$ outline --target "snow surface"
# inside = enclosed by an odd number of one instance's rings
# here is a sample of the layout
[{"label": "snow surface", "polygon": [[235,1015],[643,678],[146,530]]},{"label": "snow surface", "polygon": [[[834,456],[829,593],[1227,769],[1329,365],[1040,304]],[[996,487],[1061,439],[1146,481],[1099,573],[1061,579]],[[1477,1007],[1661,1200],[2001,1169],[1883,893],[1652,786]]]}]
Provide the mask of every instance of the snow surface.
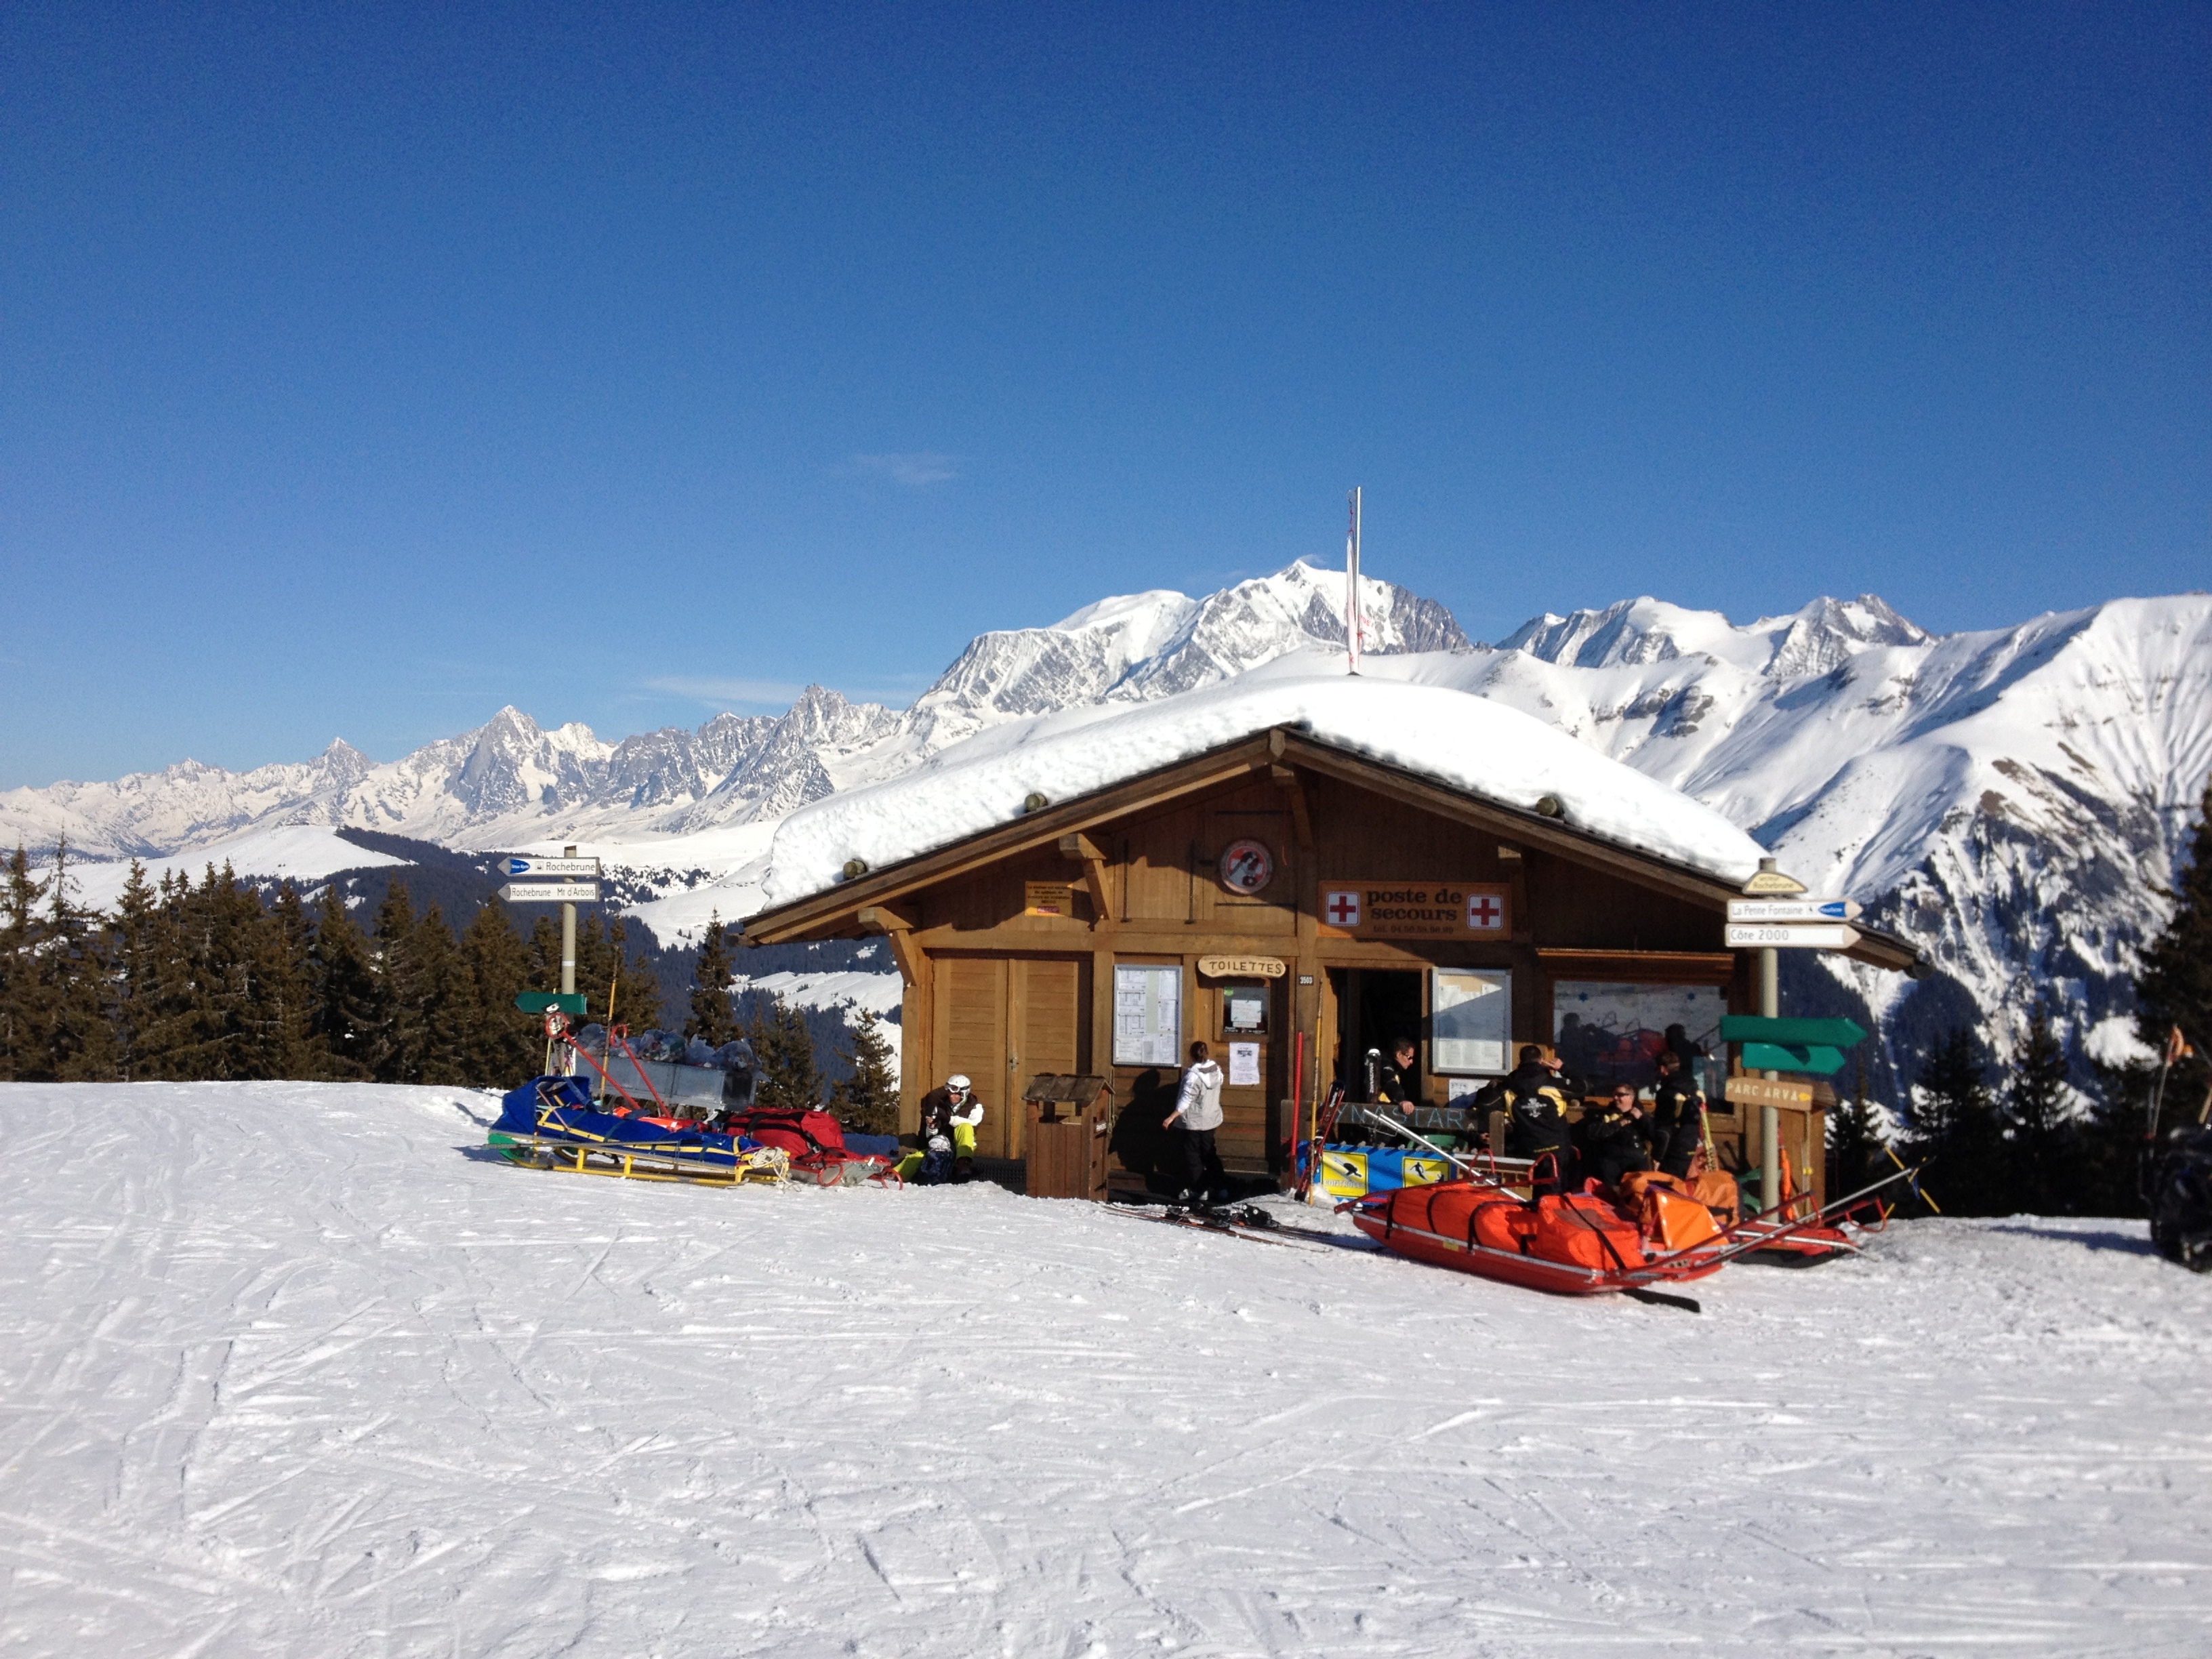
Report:
[{"label": "snow surface", "polygon": [[782,904],[830,886],[851,858],[883,868],[1011,821],[1031,792],[1067,801],[1280,725],[1298,728],[1316,739],[1526,811],[1547,793],[1559,798],[1569,825],[1738,883],[1755,870],[1761,848],[1717,812],[1599,755],[1546,723],[1495,702],[1445,688],[1312,672],[1310,660],[1285,660],[1231,682],[1153,704],[1081,708],[988,731],[890,781],[817,801],[790,816],[777,830],[762,886],[770,904]]},{"label": "snow surface", "polygon": [[903,982],[898,972],[844,971],[814,973],[786,971],[758,975],[737,975],[733,989],[740,992],[754,990],[781,997],[789,1005],[824,1008],[841,1006],[872,1011],[880,1017],[897,1014],[902,1006]]},{"label": "snow surface", "polygon": [[0,1086],[0,1120],[15,1155],[0,1175],[0,1395],[9,1447],[0,1476],[0,1650],[12,1655],[855,1656],[1932,1654],[2197,1656],[2212,1614],[2212,1285],[2152,1257],[2136,1223],[1912,1223],[1875,1239],[1867,1258],[1799,1273],[1738,1266],[1698,1287],[1705,1313],[1542,1297],[1380,1255],[1357,1240],[1279,1249],[978,1187],[901,1192],[710,1191],[530,1173],[483,1156],[487,1097],[447,1090],[274,1084]]},{"label": "snow surface", "polygon": [[[409,860],[348,842],[328,825],[286,824],[259,827],[171,857],[143,860],[148,880],[155,886],[172,871],[198,883],[210,866],[220,871],[228,862],[238,874],[280,880],[289,878],[307,895],[326,877],[340,870],[406,865]],[[72,861],[68,866],[78,902],[101,910],[111,908],[118,900],[129,878],[130,860]]]}]

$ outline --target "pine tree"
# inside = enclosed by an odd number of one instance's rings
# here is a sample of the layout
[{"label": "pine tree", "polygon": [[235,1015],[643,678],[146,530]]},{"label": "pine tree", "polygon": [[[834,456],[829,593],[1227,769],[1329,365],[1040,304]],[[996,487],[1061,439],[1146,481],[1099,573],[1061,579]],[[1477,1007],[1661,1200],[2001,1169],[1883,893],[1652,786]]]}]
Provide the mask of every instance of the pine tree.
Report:
[{"label": "pine tree", "polygon": [[467,1084],[475,1080],[466,1044],[475,991],[441,907],[434,902],[416,927],[411,941],[413,1026],[422,1034],[416,1063],[417,1081],[436,1084]]},{"label": "pine tree", "polygon": [[2064,1048],[2054,1032],[2047,1008],[2039,1004],[2032,1015],[2027,1043],[2021,1055],[2004,1103],[2012,1132],[2011,1146],[2015,1182],[2013,1201],[2033,1213],[2045,1215],[2077,1212],[2079,1135],[2068,1111],[2069,1065]]},{"label": "pine tree", "polygon": [[252,1075],[289,1079],[319,1078],[327,1069],[314,1029],[313,930],[295,886],[288,879],[283,883],[259,928],[256,1023],[259,1049]]},{"label": "pine tree", "polygon": [[379,1082],[447,1084],[469,1080],[471,1064],[465,1052],[466,1012],[475,1000],[454,939],[440,907],[434,904],[418,920],[404,883],[393,881],[379,910],[376,927],[379,1023],[372,1069]]},{"label": "pine tree", "polygon": [[164,875],[149,910],[143,953],[136,970],[131,995],[136,1012],[131,1036],[133,1076],[143,1079],[184,1079],[196,1075],[182,1059],[198,1042],[198,1034],[192,1024],[192,1000],[196,994],[189,940],[189,880],[173,869]]},{"label": "pine tree", "polygon": [[160,918],[157,897],[141,862],[133,859],[108,932],[112,991],[110,1007],[115,1042],[117,1073],[126,1081],[150,1076],[144,1032],[157,1011],[157,955]]},{"label": "pine tree", "polygon": [[1953,1030],[1925,1064],[1915,1085],[1912,1130],[1913,1158],[1930,1164],[1928,1182],[1946,1214],[1979,1215],[2001,1212],[2008,1190],[2007,1150],[1995,1102],[1985,1080],[1986,1065],[1973,1032],[1962,1026]]},{"label": "pine tree", "polygon": [[1828,1152],[1832,1171],[1827,1186],[1832,1197],[1839,1198],[1857,1191],[1893,1170],[1876,1110],[1869,1099],[1867,1064],[1863,1053],[1857,1060],[1856,1087],[1852,1097],[1841,1103],[1829,1120]]},{"label": "pine tree", "polygon": [[859,1010],[847,1056],[852,1066],[852,1075],[833,1089],[830,1107],[845,1129],[870,1135],[890,1135],[897,1133],[900,1089],[892,1071],[890,1047],[881,1030],[879,1018],[871,1010]]},{"label": "pine tree", "polygon": [[2212,1081],[2212,776],[2208,776],[2185,862],[2177,875],[2176,910],[2166,930],[2145,953],[2136,981],[2138,1032],[2144,1044],[2157,1053],[2166,1050],[2170,1031],[2178,1025],[2194,1053],[2172,1066],[2166,1079],[2160,1134],[2177,1122],[2193,1121]]},{"label": "pine tree", "polygon": [[148,1024],[140,1047],[147,1056],[144,1073],[185,1080],[219,1080],[257,1075],[258,929],[264,916],[258,897],[240,889],[228,864],[219,873],[209,864],[198,887],[180,876],[164,881],[156,955],[156,1013]]},{"label": "pine tree", "polygon": [[694,974],[694,983],[684,1033],[717,1048],[733,1040],[739,1032],[730,995],[733,975],[723,926],[716,911],[712,916],[699,951]]},{"label": "pine tree", "polygon": [[507,906],[495,895],[481,908],[459,941],[462,964],[469,983],[472,1012],[467,1025],[471,1068],[481,1081],[506,1088],[537,1073],[544,1059],[543,1026],[538,1018],[521,1012],[515,1007],[515,996],[531,988],[531,956],[512,927]]},{"label": "pine tree", "polygon": [[813,1108],[820,1103],[821,1079],[811,1033],[802,1014],[777,994],[757,1002],[755,1021],[745,1034],[756,1054],[758,1080],[757,1104],[781,1108]]},{"label": "pine tree", "polygon": [[622,980],[617,1018],[634,1032],[658,1027],[661,1018],[659,981],[644,957],[628,953],[628,926],[625,918],[615,916],[608,930],[607,943],[610,972],[618,963]]},{"label": "pine tree", "polygon": [[2114,1065],[2092,1060],[2094,1086],[2087,1120],[2079,1127],[2081,1214],[2139,1217],[2147,1213],[2142,1188],[2143,1156],[2148,1146],[2148,1108],[2154,1097],[2158,1069],[2155,1065],[2128,1060]]},{"label": "pine tree", "polygon": [[256,893],[242,885],[228,861],[219,874],[209,868],[200,896],[197,925],[204,937],[198,974],[211,1002],[210,1041],[203,1075],[221,1079],[263,1078],[272,1074],[262,1028],[262,963],[267,952],[264,939],[268,917]]},{"label": "pine tree", "polygon": [[314,982],[313,1029],[325,1075],[342,1079],[369,1076],[378,1023],[376,978],[369,945],[348,913],[344,894],[334,882],[323,890],[312,959]]},{"label": "pine tree", "polygon": [[20,842],[6,866],[4,886],[0,886],[0,1080],[33,1080],[46,1076],[52,1019],[37,959],[44,930],[39,904],[47,884],[33,874],[26,848]]},{"label": "pine tree", "polygon": [[93,927],[94,915],[72,902],[65,838],[57,845],[53,871],[48,883],[48,915],[39,967],[44,1002],[48,1012],[46,1074],[70,1081],[103,1080],[116,1075],[115,1042],[108,1010],[108,970],[104,937]]}]

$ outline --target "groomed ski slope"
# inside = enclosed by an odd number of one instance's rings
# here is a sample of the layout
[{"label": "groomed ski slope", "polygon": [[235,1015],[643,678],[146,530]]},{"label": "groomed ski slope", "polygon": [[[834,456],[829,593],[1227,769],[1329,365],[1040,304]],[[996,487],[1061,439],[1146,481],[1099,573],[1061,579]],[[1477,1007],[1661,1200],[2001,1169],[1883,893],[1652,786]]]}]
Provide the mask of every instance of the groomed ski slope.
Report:
[{"label": "groomed ski slope", "polygon": [[135,1085],[2,1087],[0,1654],[339,1656],[1863,1654],[2201,1655],[2212,1620],[2212,1286],[2152,1257],[2135,1223],[1927,1223],[1895,1229],[1863,1261],[1798,1273],[1739,1267],[1698,1287],[1705,1313],[1547,1299],[1346,1247],[1273,1248],[980,1188],[901,1193],[689,1189],[523,1172],[478,1155],[488,1096],[367,1085]]}]

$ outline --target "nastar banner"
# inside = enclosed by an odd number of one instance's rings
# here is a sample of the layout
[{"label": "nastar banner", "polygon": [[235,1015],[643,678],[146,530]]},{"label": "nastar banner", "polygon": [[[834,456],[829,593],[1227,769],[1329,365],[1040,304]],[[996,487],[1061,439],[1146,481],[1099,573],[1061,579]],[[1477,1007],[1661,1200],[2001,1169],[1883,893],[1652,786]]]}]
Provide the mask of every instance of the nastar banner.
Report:
[{"label": "nastar banner", "polygon": [[1504,884],[1443,882],[1393,882],[1325,880],[1321,884],[1320,931],[1325,935],[1352,938],[1502,940],[1510,939],[1510,888]]}]

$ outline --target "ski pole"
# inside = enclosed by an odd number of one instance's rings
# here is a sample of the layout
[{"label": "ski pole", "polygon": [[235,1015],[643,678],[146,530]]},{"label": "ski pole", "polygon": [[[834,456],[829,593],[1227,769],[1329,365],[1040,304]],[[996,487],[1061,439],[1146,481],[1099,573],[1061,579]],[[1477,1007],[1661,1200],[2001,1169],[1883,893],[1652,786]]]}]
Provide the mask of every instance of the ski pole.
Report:
[{"label": "ski pole", "polygon": [[1421,1135],[1409,1126],[1391,1119],[1376,1119],[1370,1115],[1370,1121],[1379,1121],[1435,1153],[1475,1182],[1500,1190],[1508,1190],[1504,1182],[1484,1172],[1477,1166],[1463,1160]]},{"label": "ski pole", "polygon": [[[1911,1185],[1911,1191],[1939,1215],[1943,1213],[1936,1200],[1916,1180]],[[1905,1170],[1906,1167],[1893,1148],[1884,1143],[1884,1150],[1899,1170]],[[1925,1162],[1915,1168],[1925,1168]]]},{"label": "ski pole", "polygon": [[[1781,1238],[1819,1224],[1872,1194],[1898,1182],[1912,1178],[1924,1164],[1901,1169],[1838,1200],[1807,1218],[1749,1237],[1722,1252],[1722,1260],[1747,1250],[1764,1247]],[[1725,1240],[1765,1218],[1766,1211],[1757,1216],[1744,1219],[1718,1236]]]}]

